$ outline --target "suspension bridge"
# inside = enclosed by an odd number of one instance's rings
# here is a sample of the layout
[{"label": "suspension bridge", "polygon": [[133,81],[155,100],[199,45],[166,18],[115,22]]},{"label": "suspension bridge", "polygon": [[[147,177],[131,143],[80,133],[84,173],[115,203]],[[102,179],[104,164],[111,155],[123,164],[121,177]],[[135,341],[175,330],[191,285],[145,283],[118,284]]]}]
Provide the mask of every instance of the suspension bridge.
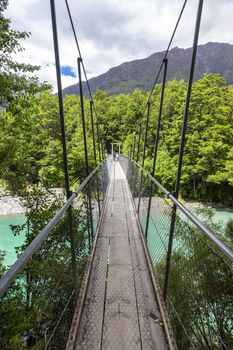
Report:
[{"label": "suspension bridge", "polygon": [[[78,61],[79,87],[82,116],[86,171],[86,177],[75,192],[70,191],[59,54],[54,0],[51,0],[51,8],[57,76],[66,192],[67,199],[64,205],[38,234],[14,264],[0,280],[1,309],[7,314],[9,302],[16,306],[11,311],[14,316],[17,309],[23,306],[25,322],[29,324],[28,329],[20,334],[21,349],[107,349],[230,349],[233,345],[232,318],[228,317],[233,307],[232,271],[233,251],[182,204],[178,199],[189,107],[203,3],[202,0],[198,4],[188,85],[181,133],[175,190],[171,193],[154,177],[156,164],[168,60],[167,55],[187,1],[185,1],[147,102],[145,106],[146,122],[143,129],[142,123],[127,155],[120,155],[118,161],[107,155],[99,129],[98,116],[89,86],[94,156],[96,168],[90,172],[88,157],[83,100],[81,69],[88,81],[68,3],[65,0],[79,55]],[[163,75],[159,113],[157,120],[152,172],[148,173],[144,167],[148,139],[147,134],[152,93],[162,71]],[[0,326],[10,333],[12,326],[5,323]],[[140,150],[141,141],[144,128],[144,148]]]}]

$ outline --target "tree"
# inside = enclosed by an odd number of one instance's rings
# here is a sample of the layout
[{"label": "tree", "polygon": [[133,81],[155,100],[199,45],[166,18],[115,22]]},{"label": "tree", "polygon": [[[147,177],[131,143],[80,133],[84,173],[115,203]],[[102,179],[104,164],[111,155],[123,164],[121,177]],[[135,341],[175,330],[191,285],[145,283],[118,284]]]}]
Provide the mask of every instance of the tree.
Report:
[{"label": "tree", "polygon": [[[44,349],[46,343],[51,335],[52,341],[49,348],[53,349],[60,347],[65,348],[75,308],[75,303],[73,295],[72,269],[68,216],[66,212],[44,241],[38,252],[34,254],[20,274],[1,299],[0,308],[1,315],[0,348],[12,350],[21,349]],[[26,216],[27,220],[25,224],[11,227],[14,236],[26,228],[25,243],[16,249],[19,256],[31,242],[52,218],[64,202],[64,198],[34,187],[25,193],[23,198],[26,209]],[[80,287],[89,252],[88,246],[86,214],[82,204],[77,208],[72,208],[72,216],[75,256],[77,264],[77,271],[78,287]],[[1,266],[1,254],[0,256],[0,272],[4,273],[4,267]]]},{"label": "tree", "polygon": [[[46,127],[44,127],[43,122],[45,118],[46,111],[43,111],[43,100],[46,99],[48,94],[43,93],[38,96],[31,94],[27,97],[23,96],[18,96],[17,100],[12,101],[10,110],[6,108],[0,115],[0,156],[2,161],[0,171],[0,177],[5,180],[9,189],[14,193],[19,193],[29,184],[34,184],[39,182],[39,171],[41,167],[40,161],[44,156],[45,143],[48,137],[48,132],[46,133]],[[47,127],[49,127],[49,121]]]},{"label": "tree", "polygon": [[[233,91],[231,86],[227,86],[225,80],[217,74],[205,74],[203,78],[197,81],[193,84],[188,119],[181,180],[181,193],[184,197],[207,201],[221,201],[227,203],[232,203],[233,194],[232,183],[232,151],[233,141],[232,120],[233,110],[232,95]],[[156,170],[156,174],[165,186],[174,188],[175,172],[177,165],[180,137],[184,108],[186,84],[182,81],[172,81],[167,83],[165,91],[163,112],[160,135],[159,149]],[[151,123],[148,134],[148,148],[150,149],[154,143],[153,134],[155,128]],[[150,150],[146,164],[152,163],[151,154]],[[155,94],[154,98],[158,98],[159,94]],[[169,176],[165,176],[167,172]]]},{"label": "tree", "polygon": [[35,145],[36,132],[32,132],[33,124],[33,118],[29,118],[29,111],[26,109],[32,106],[32,100],[38,92],[40,93],[50,87],[46,84],[40,84],[38,78],[31,74],[39,69],[39,67],[28,64],[17,62],[15,58],[16,54],[24,50],[19,41],[28,37],[30,33],[18,31],[12,29],[10,19],[4,17],[4,12],[8,5],[8,0],[0,0],[0,30],[1,34],[0,41],[0,105],[5,108],[0,114],[0,153],[1,163],[0,175],[1,179],[5,180],[10,190],[15,193],[24,186],[28,182],[33,183],[38,182],[38,165],[36,157],[34,159],[35,151],[32,146]]},{"label": "tree", "polygon": [[18,62],[12,57],[17,53],[23,51],[23,48],[19,42],[19,40],[26,39],[30,34],[25,31],[21,32],[12,29],[10,19],[5,18],[3,14],[8,5],[8,0],[0,0],[0,31],[1,35],[0,40],[0,105],[5,105],[13,101],[19,95],[39,92],[41,87],[36,76],[29,76],[28,73],[32,73],[39,69],[40,67]]},{"label": "tree", "polygon": [[233,244],[233,219],[229,219],[229,220],[226,225],[225,229],[225,233],[226,237],[230,240],[231,244]]},{"label": "tree", "polygon": [[[168,306],[169,316],[179,349],[185,349],[194,348],[200,350],[232,349],[233,344],[232,327],[232,320],[233,308],[232,297],[233,289],[231,263],[226,256],[224,259],[217,247],[195,227],[186,220],[184,221],[181,217],[177,217],[170,271],[169,277],[168,294]],[[204,221],[214,232],[220,232],[220,226],[214,223],[211,219],[212,213],[203,212],[205,218]],[[159,278],[163,283],[165,271],[166,258],[162,258],[155,266],[158,273]]]}]

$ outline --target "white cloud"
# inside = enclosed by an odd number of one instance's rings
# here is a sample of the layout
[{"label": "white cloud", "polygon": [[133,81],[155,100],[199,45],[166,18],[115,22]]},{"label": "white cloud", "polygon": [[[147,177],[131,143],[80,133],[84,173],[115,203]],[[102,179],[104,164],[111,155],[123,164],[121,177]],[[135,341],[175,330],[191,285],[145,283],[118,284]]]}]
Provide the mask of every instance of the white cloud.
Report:
[{"label": "white cloud", "polygon": [[[80,2],[70,0],[69,2],[85,65],[89,78],[100,74],[112,67],[120,64],[125,61],[146,57],[155,52],[165,50],[182,6],[183,0],[131,0],[87,0]],[[56,82],[54,63],[53,43],[50,14],[50,0],[10,0],[6,15],[12,19],[12,26],[16,29],[30,31],[32,36],[22,43],[26,49],[18,59],[43,66],[39,74],[40,79],[48,81],[55,86]],[[233,1],[227,0],[206,0],[204,3],[200,37],[199,42],[204,43],[211,41],[227,42],[232,43],[232,25]],[[57,16],[61,65],[70,66],[77,70],[77,51],[71,29],[64,1],[55,1]],[[198,2],[189,0],[172,46],[188,47],[192,45],[196,11]],[[76,78],[65,76],[63,80],[63,87],[78,82]]]}]

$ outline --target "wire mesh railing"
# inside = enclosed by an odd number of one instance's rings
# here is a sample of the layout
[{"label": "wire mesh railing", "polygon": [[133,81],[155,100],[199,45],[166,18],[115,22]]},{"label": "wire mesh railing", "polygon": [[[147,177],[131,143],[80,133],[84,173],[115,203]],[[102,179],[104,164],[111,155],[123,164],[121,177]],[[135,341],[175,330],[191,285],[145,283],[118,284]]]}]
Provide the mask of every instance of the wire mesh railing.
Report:
[{"label": "wire mesh railing", "polygon": [[[166,299],[167,310],[176,340],[179,349],[233,349],[233,251],[223,243],[206,227],[196,218],[171,194],[135,162],[124,156],[121,156],[120,162],[127,176],[139,221],[145,240],[155,275],[160,285],[162,294]],[[171,225],[171,219],[174,212],[174,203],[176,207],[176,217],[170,267],[168,272],[167,260]],[[150,200],[150,213],[147,224],[148,204]],[[166,278],[168,278],[168,285],[164,296]]]},{"label": "wire mesh railing", "polygon": [[[39,214],[29,226],[28,235],[32,237],[32,230],[39,228],[39,233],[8,272],[0,279],[0,289],[2,297],[0,303],[1,316],[0,339],[0,349],[65,349],[76,305],[93,240],[98,228],[103,208],[108,182],[108,164],[104,160],[80,186],[62,208],[57,211],[55,203],[60,199],[50,200],[55,209],[56,215],[51,219],[47,212],[41,209],[38,203],[31,207],[31,219],[34,211]],[[46,208],[50,207],[47,198],[40,203],[46,203]],[[46,222],[46,228],[41,225]]]}]

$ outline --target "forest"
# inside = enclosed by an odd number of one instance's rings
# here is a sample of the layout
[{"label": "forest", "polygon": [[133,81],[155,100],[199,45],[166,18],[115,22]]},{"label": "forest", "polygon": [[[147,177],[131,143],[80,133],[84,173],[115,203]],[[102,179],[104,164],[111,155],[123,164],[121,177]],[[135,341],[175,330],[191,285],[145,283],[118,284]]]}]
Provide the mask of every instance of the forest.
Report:
[{"label": "forest", "polygon": [[[181,193],[184,198],[213,202],[220,202],[231,206],[233,197],[233,131],[232,127],[233,117],[233,86],[229,86],[221,76],[214,74],[207,74],[193,84],[183,165]],[[1,184],[14,193],[19,193],[24,188],[33,184],[48,187],[59,187],[63,185],[62,151],[60,133],[59,114],[57,96],[52,94],[44,85],[39,93],[30,92],[26,94],[18,96],[6,106],[0,115],[0,157],[2,161],[0,172]],[[120,142],[123,146],[123,152],[128,154],[138,132],[140,123],[142,123],[142,131],[140,153],[142,155],[144,128],[146,116],[143,112],[149,95],[141,90],[136,90],[128,95],[121,94],[112,96],[100,91],[95,92],[94,99],[102,141],[106,146],[107,152],[111,153],[111,142]],[[156,178],[167,188],[173,189],[174,185],[178,155],[180,135],[186,90],[186,82],[173,80],[166,84],[157,165],[155,173]],[[76,185],[85,175],[84,152],[80,103],[80,98],[76,95],[64,96],[64,104],[69,170],[72,183]],[[151,107],[145,167],[151,169],[161,88],[159,83],[154,90]],[[95,166],[94,162],[90,112],[90,101],[86,98],[85,107],[89,160],[91,168]]]},{"label": "forest", "polygon": [[[0,0],[0,29],[2,34],[0,44],[0,157],[1,161],[0,174],[0,187],[19,195],[27,188],[33,185],[44,187],[61,187],[64,183],[61,140],[58,101],[57,96],[53,94],[51,86],[40,82],[36,76],[39,67],[17,62],[14,55],[23,51],[21,43],[30,33],[17,31],[11,28],[11,20],[3,16],[8,4],[8,0]],[[181,197],[207,202],[220,202],[232,207],[233,191],[233,86],[227,84],[223,77],[216,74],[207,74],[193,84],[181,181]],[[148,98],[148,93],[136,89],[131,94],[121,94],[109,96],[105,93],[97,90],[93,97],[95,109],[95,127],[98,121],[101,141],[107,152],[111,153],[111,142],[121,142],[125,154],[129,153],[135,137],[137,138],[140,125],[142,126],[139,164],[142,153],[145,122],[146,117],[145,108]],[[168,190],[173,190],[177,165],[182,120],[186,94],[186,82],[173,80],[166,84],[157,162],[155,176]],[[84,151],[80,99],[78,95],[68,95],[63,97],[68,155],[68,164],[71,181],[74,187],[85,177]],[[161,84],[157,84],[151,97],[151,106],[145,168],[151,170],[161,90]],[[85,112],[90,169],[95,167],[91,129],[90,100],[85,99]]]}]

